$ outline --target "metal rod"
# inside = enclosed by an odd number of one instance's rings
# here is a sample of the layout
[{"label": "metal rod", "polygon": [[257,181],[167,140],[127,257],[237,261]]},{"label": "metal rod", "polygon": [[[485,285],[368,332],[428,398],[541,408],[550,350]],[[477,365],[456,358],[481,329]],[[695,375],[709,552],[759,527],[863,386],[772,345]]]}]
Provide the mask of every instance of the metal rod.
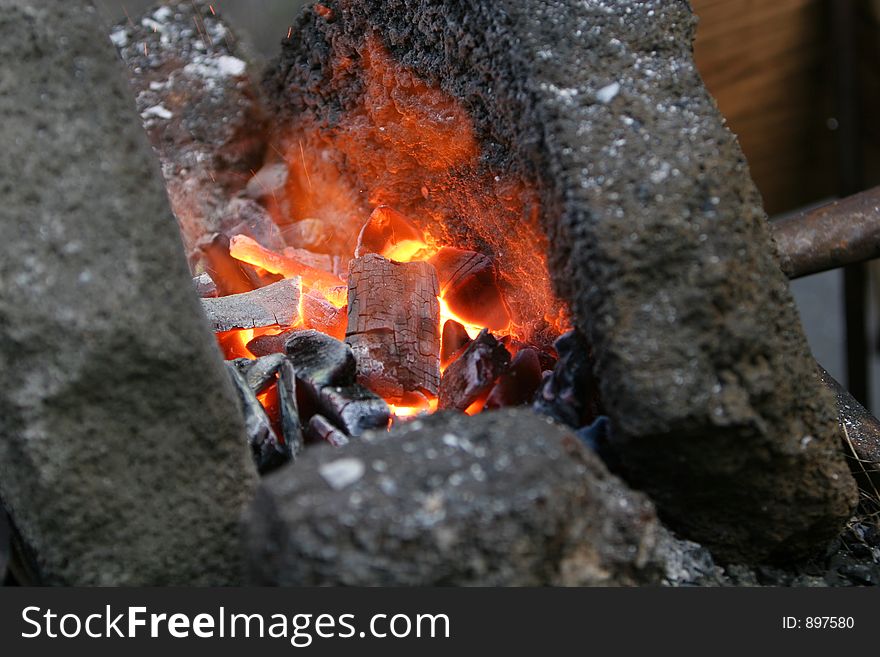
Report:
[{"label": "metal rod", "polygon": [[[863,188],[863,172],[859,120],[857,70],[856,0],[835,0],[832,4],[833,45],[836,56],[836,107],[839,126],[838,151],[839,196],[846,197]],[[869,390],[867,320],[866,314],[867,278],[866,268],[861,264],[847,267],[844,273],[847,365],[848,387],[853,396],[864,404],[868,406]]]},{"label": "metal rod", "polygon": [[793,279],[849,265],[857,264],[880,257],[880,186],[815,209],[773,222],[771,229],[779,248],[783,271]]}]

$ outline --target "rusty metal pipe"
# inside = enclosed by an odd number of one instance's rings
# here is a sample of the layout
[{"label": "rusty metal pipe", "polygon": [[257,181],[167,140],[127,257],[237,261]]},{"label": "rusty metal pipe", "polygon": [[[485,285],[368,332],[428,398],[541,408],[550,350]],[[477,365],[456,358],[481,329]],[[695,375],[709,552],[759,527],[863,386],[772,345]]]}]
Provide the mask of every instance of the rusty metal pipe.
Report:
[{"label": "rusty metal pipe", "polygon": [[780,251],[782,270],[793,279],[880,257],[880,186],[869,190],[772,223],[772,232]]}]

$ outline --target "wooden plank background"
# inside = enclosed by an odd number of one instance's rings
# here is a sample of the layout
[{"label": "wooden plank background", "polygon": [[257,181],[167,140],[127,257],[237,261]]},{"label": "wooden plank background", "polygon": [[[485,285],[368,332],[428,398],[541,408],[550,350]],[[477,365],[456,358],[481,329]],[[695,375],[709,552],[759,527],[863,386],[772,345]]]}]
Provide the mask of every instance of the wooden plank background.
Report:
[{"label": "wooden plank background", "polygon": [[835,165],[833,60],[829,7],[826,0],[692,0],[692,5],[700,20],[695,47],[697,64],[709,89],[715,97],[732,130],[738,135],[769,213],[775,214],[833,195],[836,188]]}]

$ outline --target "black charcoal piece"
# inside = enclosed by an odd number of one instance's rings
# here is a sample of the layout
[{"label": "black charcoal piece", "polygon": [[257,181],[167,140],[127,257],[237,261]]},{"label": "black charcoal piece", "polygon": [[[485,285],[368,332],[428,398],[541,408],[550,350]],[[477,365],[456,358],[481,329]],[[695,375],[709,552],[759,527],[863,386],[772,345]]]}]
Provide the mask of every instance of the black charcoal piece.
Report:
[{"label": "black charcoal piece", "polygon": [[557,364],[552,374],[544,380],[534,405],[535,411],[576,429],[591,424],[602,412],[598,382],[594,375],[590,348],[584,336],[579,331],[571,331],[559,337],[554,345],[558,356]]},{"label": "black charcoal piece", "polygon": [[485,328],[459,357],[445,370],[440,384],[439,409],[455,409],[463,411],[489,392],[497,379],[506,369],[510,362],[510,353]]},{"label": "black charcoal piece", "polygon": [[304,444],[302,426],[296,396],[296,375],[293,366],[285,356],[281,355],[281,362],[279,367],[278,386],[278,397],[280,409],[282,431],[285,444],[290,452],[293,459],[302,451]]},{"label": "black charcoal piece", "polygon": [[458,322],[450,319],[445,322],[442,330],[440,359],[441,367],[446,368],[472,341],[464,326]]},{"label": "black charcoal piece", "polygon": [[326,442],[335,447],[341,447],[349,443],[349,438],[322,415],[313,415],[309,422],[306,433],[308,439],[313,442]]},{"label": "black charcoal piece", "polygon": [[248,361],[249,365],[243,372],[248,385],[255,395],[265,392],[276,379],[276,376],[285,359],[284,354],[273,354]]},{"label": "black charcoal piece", "polygon": [[498,381],[489,396],[485,405],[485,409],[495,409],[503,407],[524,405],[533,401],[542,380],[542,372],[540,360],[537,350],[528,347],[519,350],[513,359],[508,370],[499,377]]},{"label": "black charcoal piece", "polygon": [[291,453],[288,447],[279,440],[264,409],[235,364],[228,363],[227,367],[237,392],[242,412],[244,417],[248,440],[258,472],[263,475],[291,460]]},{"label": "black charcoal piece", "polygon": [[347,386],[355,382],[357,367],[353,353],[348,345],[316,330],[296,331],[290,335],[285,344],[285,351],[294,367],[299,380],[307,383],[316,390],[326,385]]},{"label": "black charcoal piece", "polygon": [[335,425],[350,436],[358,436],[368,429],[387,428],[391,415],[389,405],[381,398],[366,388],[358,384],[354,384],[346,387],[332,386],[325,386],[320,392],[318,404],[322,414],[332,421]]}]

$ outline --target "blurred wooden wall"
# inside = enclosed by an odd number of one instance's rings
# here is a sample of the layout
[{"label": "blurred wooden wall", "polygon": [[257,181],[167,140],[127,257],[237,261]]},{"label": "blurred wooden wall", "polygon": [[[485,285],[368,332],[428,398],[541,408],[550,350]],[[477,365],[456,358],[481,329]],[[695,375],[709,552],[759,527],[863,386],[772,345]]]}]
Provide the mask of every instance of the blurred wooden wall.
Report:
[{"label": "blurred wooden wall", "polygon": [[[733,131],[737,133],[770,215],[782,212],[836,195],[838,188],[837,174],[835,56],[832,38],[830,3],[850,0],[690,0],[700,20],[695,48],[697,65]],[[880,104],[880,0],[855,0],[859,5],[860,86],[866,184],[880,182],[880,122],[876,121]]]}]

